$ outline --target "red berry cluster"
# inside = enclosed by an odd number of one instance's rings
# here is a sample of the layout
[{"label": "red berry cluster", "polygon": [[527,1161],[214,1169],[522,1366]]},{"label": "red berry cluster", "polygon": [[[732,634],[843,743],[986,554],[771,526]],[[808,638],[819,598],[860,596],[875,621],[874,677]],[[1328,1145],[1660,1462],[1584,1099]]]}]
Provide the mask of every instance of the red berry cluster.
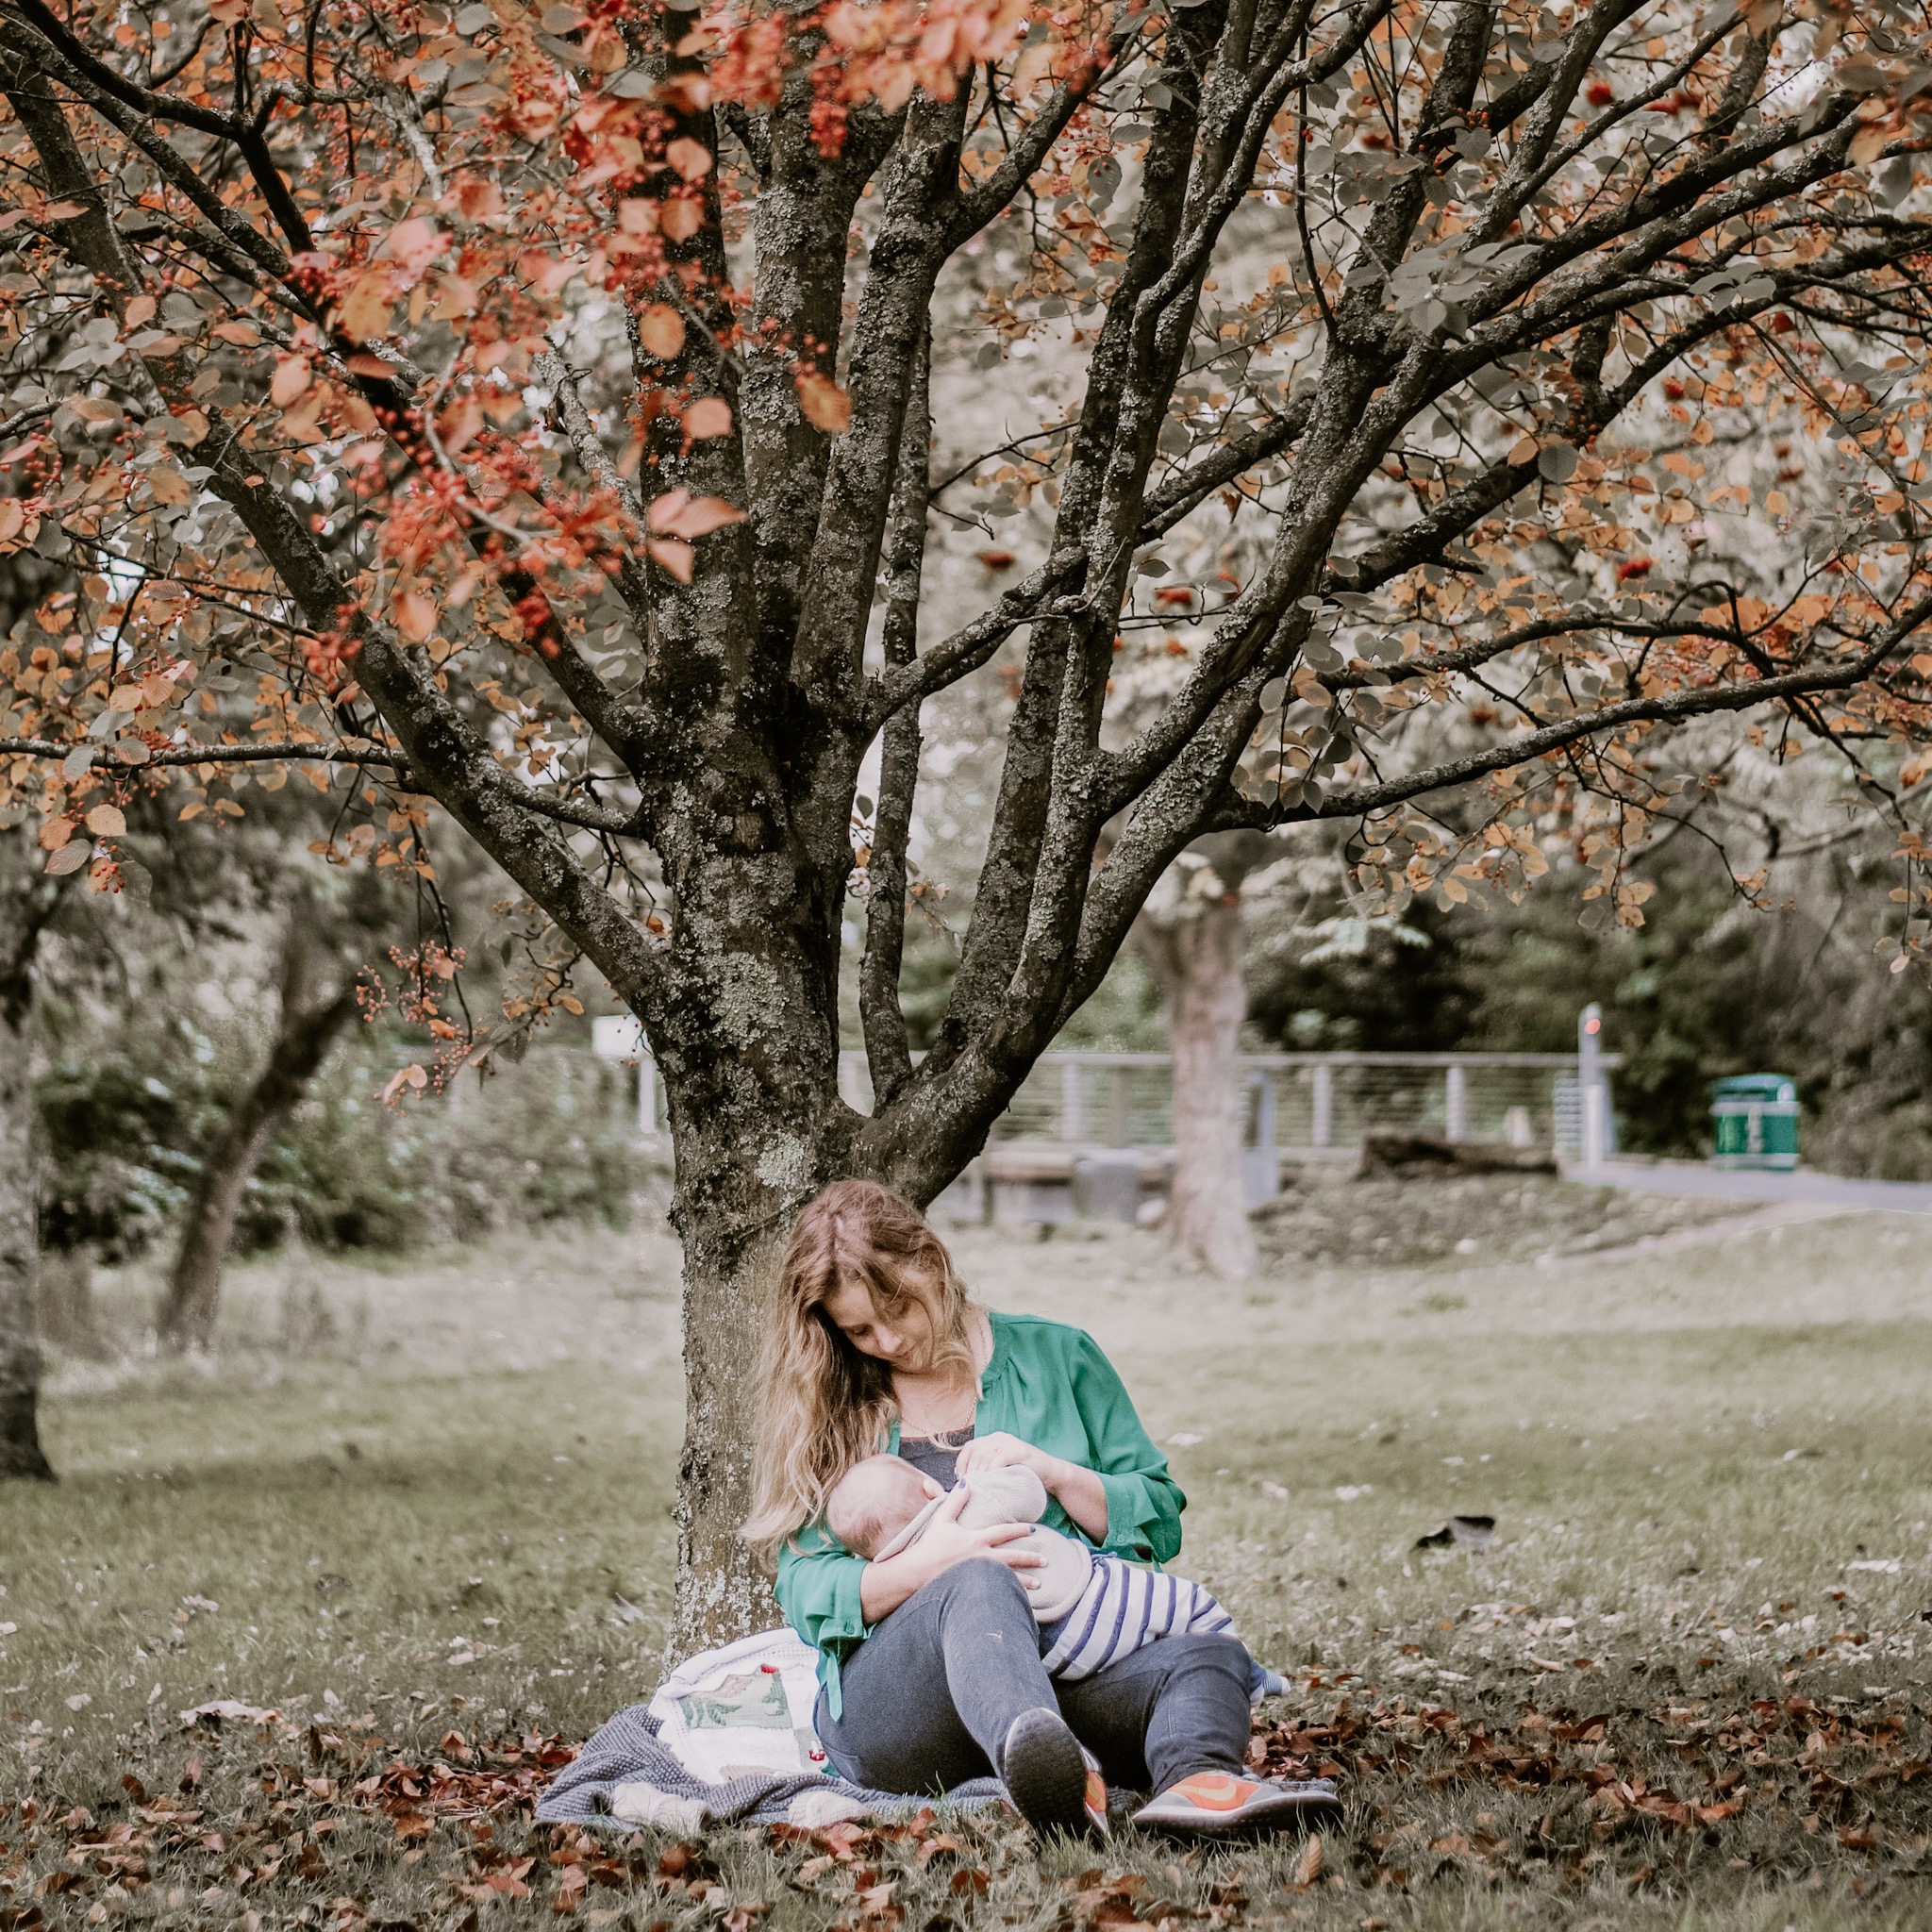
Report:
[{"label": "red berry cluster", "polygon": [[412,408],[403,408],[371,397],[372,409],[379,425],[390,439],[416,468],[427,472],[432,468],[432,451],[425,431],[422,410]]}]

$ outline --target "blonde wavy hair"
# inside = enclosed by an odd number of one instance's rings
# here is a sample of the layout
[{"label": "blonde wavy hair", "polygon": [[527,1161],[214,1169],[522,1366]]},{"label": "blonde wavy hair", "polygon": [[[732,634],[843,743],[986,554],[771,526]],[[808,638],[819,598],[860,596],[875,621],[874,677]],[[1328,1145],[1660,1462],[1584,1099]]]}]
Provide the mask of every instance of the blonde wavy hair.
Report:
[{"label": "blonde wavy hair", "polygon": [[799,1215],[785,1251],[762,1353],[758,1425],[753,1465],[753,1509],[740,1533],[769,1560],[787,1540],[824,1516],[827,1495],[852,1465],[879,1451],[897,1414],[890,1366],[855,1349],[828,1315],[824,1304],[849,1283],[863,1286],[878,1314],[924,1343],[917,1366],[923,1374],[955,1365],[968,1381],[975,1379],[971,1304],[945,1246],[913,1205],[876,1182],[848,1178],[826,1187]]}]

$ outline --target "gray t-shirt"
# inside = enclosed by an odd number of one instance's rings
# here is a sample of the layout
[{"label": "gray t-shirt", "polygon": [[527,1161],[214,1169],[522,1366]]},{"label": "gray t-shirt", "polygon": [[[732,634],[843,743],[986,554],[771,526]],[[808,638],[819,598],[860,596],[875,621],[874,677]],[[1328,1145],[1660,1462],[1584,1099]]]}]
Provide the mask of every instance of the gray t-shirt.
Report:
[{"label": "gray t-shirt", "polygon": [[951,1431],[941,1438],[901,1436],[898,1456],[946,1490],[951,1490],[957,1478],[957,1454],[974,1438],[974,1428],[970,1424],[960,1431]]}]

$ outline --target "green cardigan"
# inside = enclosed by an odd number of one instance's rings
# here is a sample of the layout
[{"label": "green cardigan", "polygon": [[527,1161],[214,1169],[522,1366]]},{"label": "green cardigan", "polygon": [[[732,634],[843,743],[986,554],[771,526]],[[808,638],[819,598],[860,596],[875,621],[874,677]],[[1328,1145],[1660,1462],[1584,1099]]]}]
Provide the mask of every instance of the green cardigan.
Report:
[{"label": "green cardigan", "polygon": [[[1099,1547],[1109,1553],[1161,1564],[1178,1554],[1185,1496],[1169,1473],[1166,1460],[1145,1431],[1124,1385],[1097,1344],[1084,1331],[1041,1318],[991,1313],[992,1353],[982,1375],[974,1434],[1008,1433],[1050,1455],[1092,1470],[1101,1476],[1108,1506],[1108,1534]],[[841,1714],[839,1665],[870,1634],[860,1606],[860,1582],[866,1560],[849,1553],[820,1522],[801,1530],[780,1552],[775,1591],[791,1627],[820,1651],[820,1675],[833,1718]],[[1069,1534],[1083,1535],[1052,1498],[1043,1523]],[[899,1428],[893,1424],[887,1447],[896,1453]]]}]

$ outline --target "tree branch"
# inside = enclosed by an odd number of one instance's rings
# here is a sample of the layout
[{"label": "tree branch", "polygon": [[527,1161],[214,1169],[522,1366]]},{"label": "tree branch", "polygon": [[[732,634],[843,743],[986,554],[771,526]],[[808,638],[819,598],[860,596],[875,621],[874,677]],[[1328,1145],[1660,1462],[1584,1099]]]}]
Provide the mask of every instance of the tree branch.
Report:
[{"label": "tree branch", "polygon": [[1602,732],[1635,723],[1672,724],[1701,716],[1748,709],[1782,699],[1852,688],[1876,671],[1932,613],[1932,595],[1927,595],[1887,627],[1879,641],[1849,664],[1656,697],[1637,697],[1524,734],[1522,738],[1381,784],[1331,794],[1313,808],[1271,813],[1264,806],[1234,814],[1227,822],[1264,826],[1303,820],[1358,817],[1421,795],[1463,784],[1494,772],[1526,763]]},{"label": "tree branch", "polygon": [[[921,755],[919,707],[915,700],[893,712],[885,726],[872,849],[868,864],[867,932],[858,990],[860,1015],[876,1108],[890,1104],[911,1077],[912,1066],[900,990],[907,899],[907,852]],[[929,397],[930,331],[922,342],[904,423],[892,514],[885,558],[887,599],[882,648],[889,669],[909,665],[915,655],[929,497],[930,403]]]},{"label": "tree branch", "polygon": [[312,249],[312,238],[288,187],[275,166],[261,127],[241,115],[226,115],[135,83],[92,54],[40,0],[7,0],[85,78],[149,119],[173,121],[232,142],[241,153],[268,207],[294,250],[299,254]]}]

